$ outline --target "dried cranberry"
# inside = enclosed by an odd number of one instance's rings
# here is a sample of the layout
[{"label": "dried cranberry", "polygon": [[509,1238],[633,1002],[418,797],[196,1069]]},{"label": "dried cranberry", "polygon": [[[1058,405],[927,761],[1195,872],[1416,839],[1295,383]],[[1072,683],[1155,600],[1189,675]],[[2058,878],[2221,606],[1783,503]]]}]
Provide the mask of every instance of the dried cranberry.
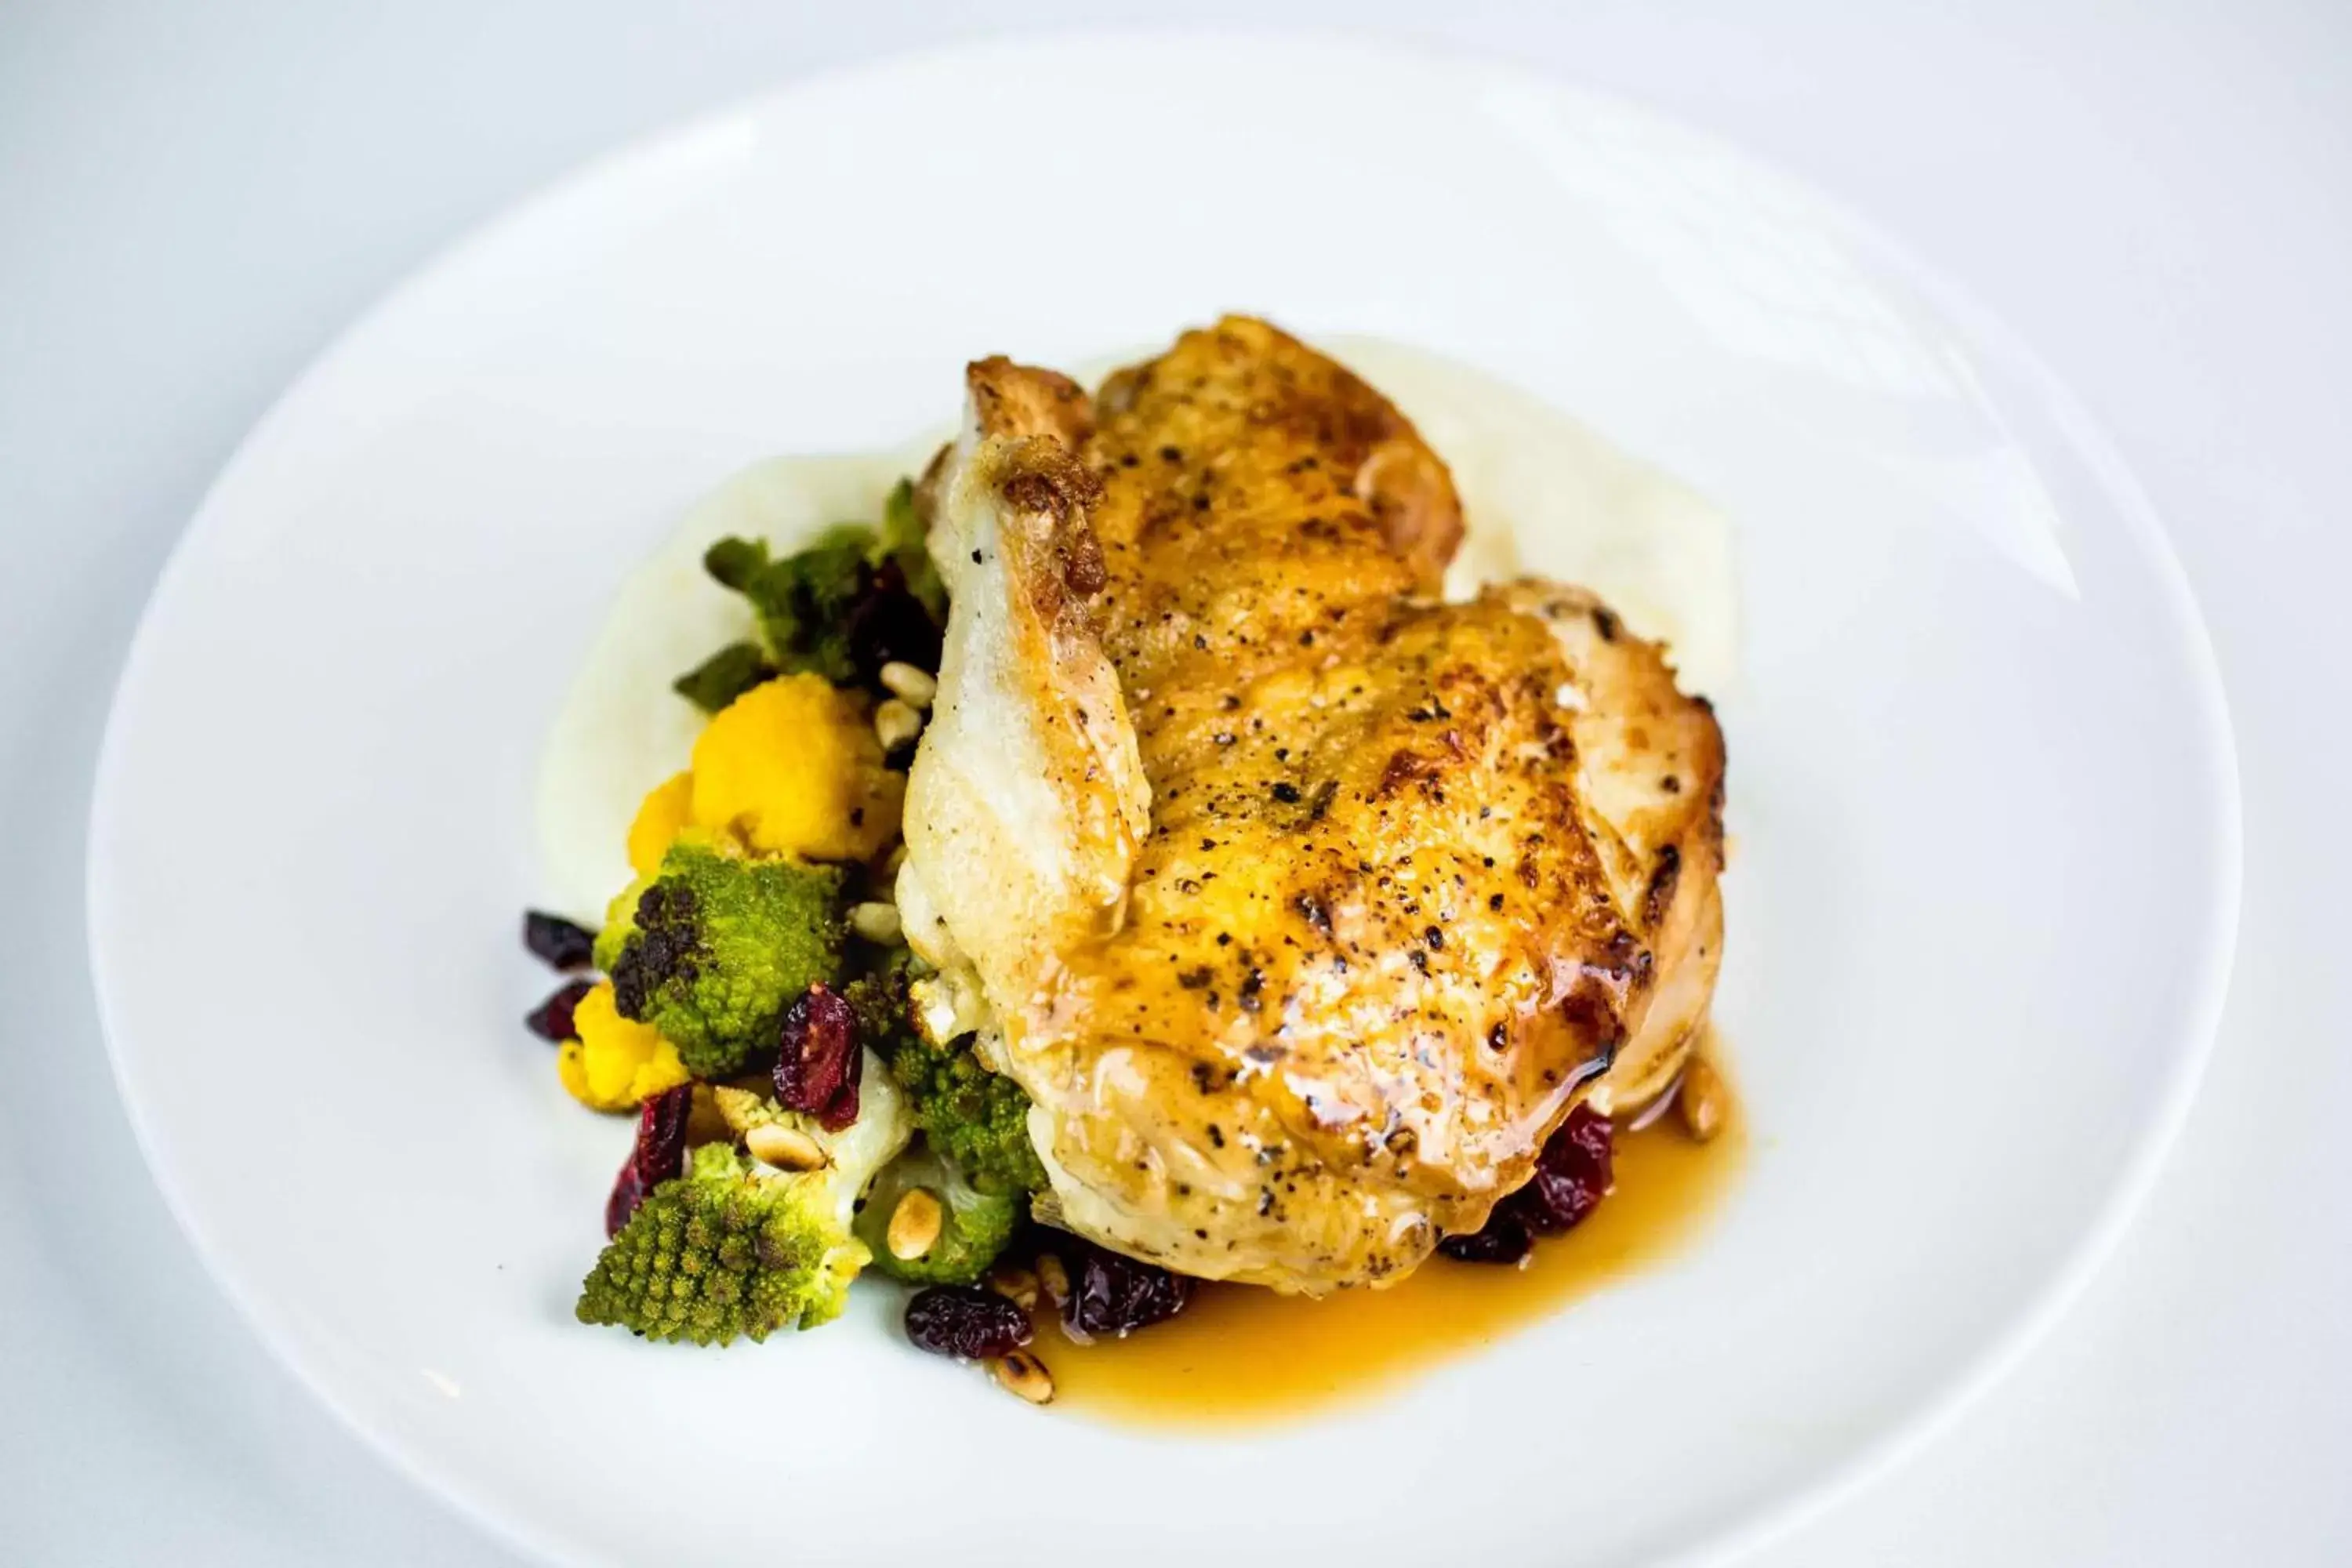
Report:
[{"label": "dried cranberry", "polygon": [[1525,1259],[1532,1250],[1533,1238],[1525,1224],[1509,1209],[1507,1198],[1492,1212],[1486,1225],[1477,1232],[1448,1236],[1439,1240],[1438,1250],[1448,1257],[1463,1262],[1517,1265]]},{"label": "dried cranberry", "polygon": [[1497,1202],[1481,1231],[1444,1237],[1438,1250],[1461,1261],[1517,1264],[1528,1256],[1537,1237],[1560,1234],[1585,1219],[1612,1188],[1613,1127],[1607,1118],[1580,1103],[1547,1142],[1526,1184]]},{"label": "dried cranberry", "polygon": [[574,1015],[578,1005],[593,988],[593,983],[583,978],[567,983],[525,1017],[526,1026],[543,1039],[556,1044],[575,1037]]},{"label": "dried cranberry", "polygon": [[902,571],[896,561],[886,560],[875,570],[846,614],[846,636],[852,658],[862,678],[871,684],[885,663],[908,662],[926,670],[937,669],[942,648],[942,632],[920,601],[908,589]]},{"label": "dried cranberry", "polygon": [[853,1012],[845,1000],[823,984],[814,984],[786,1012],[782,1027],[782,1050],[773,1077],[782,1104],[815,1116],[824,1127],[837,1131],[856,1121],[863,1059]]},{"label": "dried cranberry", "polygon": [[625,1163],[618,1173],[608,1199],[605,1214],[605,1230],[608,1239],[618,1235],[643,1202],[646,1190],[637,1174],[635,1163],[633,1157]]},{"label": "dried cranberry", "polygon": [[1580,1103],[1549,1139],[1539,1154],[1528,1183],[1506,1201],[1534,1235],[1546,1236],[1565,1232],[1584,1219],[1612,1189],[1613,1128],[1606,1117]]},{"label": "dried cranberry", "polygon": [[594,934],[581,925],[559,916],[531,910],[524,914],[524,941],[530,951],[558,971],[572,971],[587,967],[593,961]]},{"label": "dried cranberry", "polygon": [[692,1107],[692,1086],[681,1085],[647,1099],[641,1106],[635,1143],[630,1157],[619,1172],[606,1208],[607,1237],[618,1233],[652,1189],[684,1173],[688,1128]]},{"label": "dried cranberry", "polygon": [[648,1189],[683,1173],[687,1149],[687,1132],[692,1107],[692,1086],[680,1084],[646,1100],[642,1103],[633,1159],[639,1176]]},{"label": "dried cranberry", "polygon": [[1056,1238],[1055,1249],[1063,1254],[1070,1275],[1070,1291],[1062,1310],[1065,1324],[1083,1336],[1119,1336],[1175,1316],[1190,1302],[1192,1279],[1076,1238]]},{"label": "dried cranberry", "polygon": [[908,1303],[904,1321],[909,1340],[920,1349],[961,1359],[977,1360],[1002,1356],[1030,1343],[1034,1331],[1028,1316],[1014,1302],[985,1288],[935,1286],[918,1292]]}]

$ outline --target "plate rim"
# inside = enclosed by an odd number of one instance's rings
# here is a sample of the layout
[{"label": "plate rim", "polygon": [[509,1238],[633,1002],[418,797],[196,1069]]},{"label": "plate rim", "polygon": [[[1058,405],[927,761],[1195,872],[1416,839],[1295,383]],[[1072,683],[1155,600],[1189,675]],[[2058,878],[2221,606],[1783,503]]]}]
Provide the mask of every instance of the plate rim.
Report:
[{"label": "plate rim", "polygon": [[[2150,572],[2158,604],[2179,637],[2207,781],[2218,897],[2205,911],[2194,973],[2161,1090],[2079,1239],[2001,1328],[1937,1380],[1928,1394],[1797,1488],[1748,1509],[1663,1560],[1689,1564],[1727,1563],[1784,1537],[1909,1462],[2008,1377],[2074,1306],[2138,1216],[2184,1125],[2214,1051],[2238,951],[2243,892],[2243,797],[2234,726],[2210,628],[2158,509],[2105,428],[2042,357],[1989,305],[1839,195],[1724,133],[1631,96],[1460,42],[1410,38],[1391,29],[1209,25],[1051,27],[886,53],[786,76],[628,135],[539,181],[429,247],[349,317],[279,389],[205,486],[145,595],[110,687],[84,826],[84,934],[100,1031],[116,1094],[154,1186],[204,1270],[260,1345],[346,1431],[420,1491],[509,1548],[550,1563],[583,1561],[569,1540],[548,1534],[432,1463],[341,1399],[286,1319],[250,1288],[194,1211],[132,1079],[110,997],[110,816],[120,809],[124,699],[151,659],[156,616],[220,500],[299,400],[385,319],[503,237],[584,193],[755,122],[785,98],[913,69],[1064,50],[1148,47],[1153,42],[1345,50],[1381,63],[1472,73],[1485,83],[1589,105],[1705,141],[1717,152],[1802,190],[1826,225],[1886,266],[2021,379],[2091,473]],[[585,1561],[617,1562],[599,1549]]]}]

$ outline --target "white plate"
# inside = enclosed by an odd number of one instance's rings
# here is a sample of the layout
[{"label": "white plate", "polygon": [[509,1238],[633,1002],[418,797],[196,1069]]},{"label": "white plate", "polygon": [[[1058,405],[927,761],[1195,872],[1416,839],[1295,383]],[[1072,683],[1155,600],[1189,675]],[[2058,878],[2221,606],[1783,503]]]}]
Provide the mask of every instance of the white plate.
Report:
[{"label": "white plate", "polygon": [[[2222,989],[2238,885],[2234,771],[2216,679],[2177,568],[2127,477],[2043,372],[1944,286],[1817,197],[1704,138],[1510,72],[1332,40],[1030,42],[917,59],[804,84],[597,165],[464,244],[368,315],[263,421],[205,502],[160,586],[124,675],[93,808],[93,961],[122,1089],[163,1190],[224,1286],[311,1387],[402,1466],[517,1540],[560,1557],[621,1562],[1179,1560],[1631,1562],[1738,1538],[1860,1476],[1979,1387],[2054,1312],[2118,1226],[2184,1107]],[[691,496],[757,455],[877,446],[942,418],[965,357],[1002,350],[1054,363],[1155,338],[1227,308],[1423,343],[1503,373],[1698,486],[1735,518],[1744,565],[1745,680],[1723,695],[1737,848],[1722,1004],[1761,1144],[1721,1223],[1676,1261],[1346,1416],[1242,1438],[1159,1437],[1032,1411],[895,1339],[878,1291],[836,1329],[723,1354],[673,1351],[574,1326],[568,1310],[625,1135],[572,1109],[515,1017],[547,984],[516,952],[515,911],[534,895],[533,752],[604,601]]]}]

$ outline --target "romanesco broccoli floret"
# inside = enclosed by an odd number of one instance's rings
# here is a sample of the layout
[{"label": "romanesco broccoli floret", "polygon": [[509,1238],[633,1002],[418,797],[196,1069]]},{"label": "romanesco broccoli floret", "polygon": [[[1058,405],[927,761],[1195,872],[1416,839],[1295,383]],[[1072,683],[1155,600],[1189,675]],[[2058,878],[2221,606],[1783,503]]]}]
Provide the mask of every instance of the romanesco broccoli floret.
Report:
[{"label": "romanesco broccoli floret", "polygon": [[775,674],[813,673],[837,685],[875,687],[882,666],[899,660],[936,669],[948,603],[944,586],[929,552],[911,484],[901,480],[885,503],[879,527],[845,523],[827,530],[803,549],[779,559],[762,541],[735,537],[723,538],[705,552],[704,565],[710,577],[746,596],[756,616],[758,641],[730,646],[677,680],[676,689],[709,712]]},{"label": "romanesco broccoli floret", "polygon": [[656,1186],[603,1253],[584,1282],[574,1311],[583,1322],[618,1325],[647,1338],[723,1344],[740,1335],[758,1341],[785,1326],[815,1327],[839,1315],[850,1284],[872,1257],[853,1228],[858,1203],[877,1174],[906,1148],[911,1132],[904,1103],[884,1073],[867,1076],[857,1121],[837,1132],[764,1101],[753,1121],[795,1127],[823,1152],[824,1163],[810,1171],[787,1171],[745,1158],[730,1142],[695,1148],[684,1175]]},{"label": "romanesco broccoli floret", "polygon": [[776,1047],[782,1015],[811,984],[836,979],[845,933],[839,911],[842,872],[782,858],[746,858],[724,853],[706,839],[680,837],[664,855],[656,878],[615,900],[614,917],[597,941],[596,960],[611,977],[620,1015],[653,1026],[676,1047],[686,1067],[700,1079],[722,1078],[740,1071]]},{"label": "romanesco broccoli floret", "polygon": [[605,1248],[584,1282],[574,1311],[583,1323],[621,1325],[646,1338],[725,1344],[740,1335],[757,1341],[785,1326],[814,1327],[838,1316],[852,1281],[870,1258],[866,1247],[837,1225],[824,1180],[768,1173],[747,1163],[728,1144],[708,1144],[695,1151],[687,1174],[656,1187]]},{"label": "romanesco broccoli floret", "polygon": [[[872,1251],[876,1264],[892,1277],[911,1284],[966,1285],[977,1282],[1019,1227],[1027,1207],[1025,1193],[982,1194],[927,1145],[905,1152],[877,1177],[856,1218],[855,1231]],[[939,1204],[942,1220],[936,1239],[917,1257],[898,1258],[887,1244],[891,1222],[900,1202],[919,1190]]]},{"label": "romanesco broccoli floret", "polygon": [[1047,1179],[1028,1132],[1029,1099],[1017,1083],[985,1068],[975,1056],[969,1035],[943,1043],[933,1042],[911,1018],[904,965],[898,964],[853,981],[843,993],[857,1016],[863,1041],[882,1058],[907,1096],[910,1115],[931,1146],[965,1174],[975,1188],[988,1194],[1022,1194],[1044,1189]]},{"label": "romanesco broccoli floret", "polygon": [[761,645],[747,640],[727,646],[673,683],[673,689],[706,713],[717,714],[747,692],[780,674]]},{"label": "romanesco broccoli floret", "polygon": [[937,622],[945,623],[949,601],[944,584],[929,552],[926,529],[916,510],[913,482],[902,479],[887,500],[878,533],[877,548],[881,556],[898,563],[908,590]]},{"label": "romanesco broccoli floret", "polygon": [[722,584],[743,594],[752,605],[770,664],[779,672],[814,672],[836,684],[853,684],[860,676],[850,637],[852,611],[871,584],[869,557],[877,546],[873,531],[858,525],[843,525],[829,530],[812,545],[781,560],[772,557],[765,542],[731,537],[718,542],[705,554],[705,569]]}]

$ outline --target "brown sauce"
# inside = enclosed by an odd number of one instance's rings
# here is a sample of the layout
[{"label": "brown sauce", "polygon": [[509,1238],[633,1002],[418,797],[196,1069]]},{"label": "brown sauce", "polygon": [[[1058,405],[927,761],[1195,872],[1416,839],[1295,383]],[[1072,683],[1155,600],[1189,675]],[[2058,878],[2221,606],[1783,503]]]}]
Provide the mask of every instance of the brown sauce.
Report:
[{"label": "brown sauce", "polygon": [[1714,1211],[1743,1159],[1748,1131],[1736,1110],[1713,1140],[1701,1144],[1685,1134],[1671,1111],[1645,1129],[1619,1132],[1612,1192],[1576,1229],[1539,1243],[1528,1265],[1517,1268],[1433,1258],[1401,1284],[1384,1290],[1350,1290],[1317,1301],[1244,1286],[1205,1284],[1181,1316],[1122,1339],[1081,1346],[1066,1339],[1050,1310],[1041,1306],[1035,1352],[1052,1372],[1055,1405],[1119,1422],[1185,1426],[1257,1425],[1297,1417],[1370,1395],[1443,1363],[1499,1343],[1518,1328],[1679,1248]]}]

